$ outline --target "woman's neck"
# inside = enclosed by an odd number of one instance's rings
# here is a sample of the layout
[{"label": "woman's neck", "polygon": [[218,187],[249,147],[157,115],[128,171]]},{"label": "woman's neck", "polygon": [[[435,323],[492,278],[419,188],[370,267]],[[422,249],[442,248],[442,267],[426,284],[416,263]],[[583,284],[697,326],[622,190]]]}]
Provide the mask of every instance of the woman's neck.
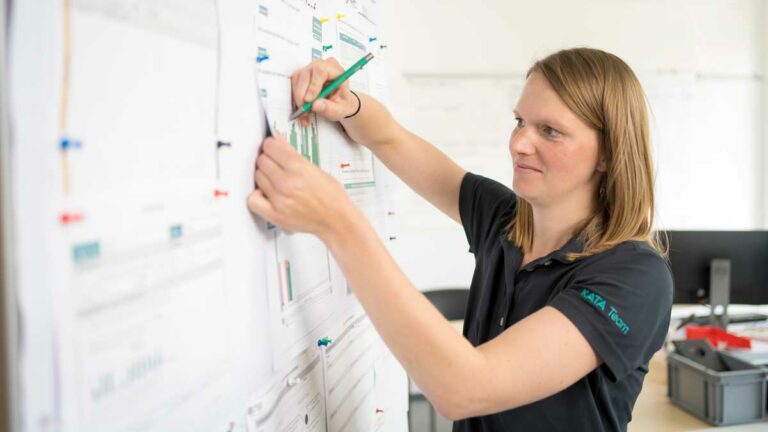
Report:
[{"label": "woman's neck", "polygon": [[534,225],[533,247],[529,254],[530,258],[534,259],[548,254],[562,247],[582,228],[584,224],[593,213],[593,204],[590,199],[582,200],[567,201],[545,206],[532,206]]}]

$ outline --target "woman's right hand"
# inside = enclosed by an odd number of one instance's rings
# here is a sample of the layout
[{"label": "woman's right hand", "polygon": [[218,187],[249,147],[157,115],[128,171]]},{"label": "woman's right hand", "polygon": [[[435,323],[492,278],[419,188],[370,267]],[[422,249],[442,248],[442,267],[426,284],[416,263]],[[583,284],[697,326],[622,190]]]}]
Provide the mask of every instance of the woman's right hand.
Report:
[{"label": "woman's right hand", "polygon": [[[326,84],[339,76],[345,71],[335,58],[330,58],[323,60],[315,60],[307,66],[295,72],[291,77],[293,102],[300,108],[304,103],[314,100]],[[330,120],[338,121],[354,113],[358,107],[358,99],[350,92],[349,81],[345,81],[335,91],[325,98],[315,101],[311,110]],[[299,118],[301,123],[305,128],[309,123],[309,114],[306,113]]]}]

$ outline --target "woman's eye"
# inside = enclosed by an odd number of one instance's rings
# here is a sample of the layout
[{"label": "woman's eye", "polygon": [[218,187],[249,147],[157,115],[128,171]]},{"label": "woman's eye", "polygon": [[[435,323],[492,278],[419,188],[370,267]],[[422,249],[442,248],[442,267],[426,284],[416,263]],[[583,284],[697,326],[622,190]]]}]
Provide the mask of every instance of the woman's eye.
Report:
[{"label": "woman's eye", "polygon": [[544,126],[543,128],[543,132],[546,137],[551,138],[557,138],[562,134],[559,131],[549,126]]},{"label": "woman's eye", "polygon": [[516,117],[515,119],[517,128],[521,128],[525,126],[525,122],[522,118]]}]

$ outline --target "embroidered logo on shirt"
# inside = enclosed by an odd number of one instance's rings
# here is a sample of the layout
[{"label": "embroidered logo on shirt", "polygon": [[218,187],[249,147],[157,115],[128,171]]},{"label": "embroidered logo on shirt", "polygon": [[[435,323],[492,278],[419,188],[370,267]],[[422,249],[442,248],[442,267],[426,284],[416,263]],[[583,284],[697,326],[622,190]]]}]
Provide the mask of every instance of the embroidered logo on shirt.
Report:
[{"label": "embroidered logo on shirt", "polygon": [[581,293],[582,297],[588,300],[597,307],[603,311],[605,311],[606,301],[600,296],[594,293],[587,289],[583,289]]},{"label": "embroidered logo on shirt", "polygon": [[[581,292],[582,297],[590,302],[597,308],[604,312],[606,309],[606,300],[599,295],[585,288]],[[630,329],[628,325],[623,321],[614,307],[609,306],[610,311],[608,312],[608,316],[622,333],[626,335]]]}]

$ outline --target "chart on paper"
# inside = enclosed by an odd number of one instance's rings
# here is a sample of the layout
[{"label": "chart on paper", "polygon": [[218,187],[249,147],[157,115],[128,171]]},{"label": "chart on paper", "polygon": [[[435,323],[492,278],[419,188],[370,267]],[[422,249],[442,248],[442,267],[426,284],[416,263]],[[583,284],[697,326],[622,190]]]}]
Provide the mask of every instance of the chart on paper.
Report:
[{"label": "chart on paper", "polygon": [[396,419],[407,410],[407,403],[400,396],[405,390],[406,377],[361,310],[353,308],[339,320],[327,329],[330,338],[324,338],[322,343],[285,363],[274,382],[249,403],[246,422],[253,432],[326,431],[352,432],[363,431],[403,430],[401,426],[396,426]]},{"label": "chart on paper", "polygon": [[9,345],[19,363],[21,431],[210,432],[406,430],[406,374],[378,337],[329,250],[317,236],[276,227],[248,210],[247,199],[254,191],[254,164],[266,135],[279,135],[307,162],[301,167],[324,172],[339,181],[336,198],[345,192],[370,220],[377,234],[386,240],[392,211],[385,169],[366,148],[350,140],[340,124],[314,114],[292,122],[291,74],[315,60],[335,57],[346,68],[370,51],[378,58],[350,79],[350,88],[382,99],[386,86],[380,68],[374,0],[69,0],[14,3],[10,56],[11,113],[15,124],[10,144],[13,225],[19,230],[10,247],[18,278],[19,343]]},{"label": "chart on paper", "polygon": [[[73,233],[71,286],[76,287],[71,293],[73,316],[71,337],[74,342],[78,367],[74,373],[81,377],[79,388],[83,430],[102,430],[106,428],[151,428],[161,417],[157,414],[180,400],[194,399],[198,389],[213,385],[225,376],[229,362],[227,335],[230,323],[227,319],[226,293],[223,288],[224,252],[221,229],[217,216],[214,212],[207,218],[173,218],[171,222],[126,229],[124,237],[88,230]],[[206,349],[202,354],[193,347],[204,345]],[[201,316],[217,317],[210,320],[200,320]],[[131,405],[133,410],[125,410],[125,405]],[[151,220],[158,221],[156,212]]]}]

